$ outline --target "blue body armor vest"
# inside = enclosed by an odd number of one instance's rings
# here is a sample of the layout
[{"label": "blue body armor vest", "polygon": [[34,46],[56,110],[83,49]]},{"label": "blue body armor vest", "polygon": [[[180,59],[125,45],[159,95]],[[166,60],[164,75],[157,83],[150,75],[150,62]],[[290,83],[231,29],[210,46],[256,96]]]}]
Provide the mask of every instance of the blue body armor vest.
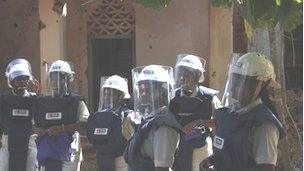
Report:
[{"label": "blue body armor vest", "polygon": [[[200,86],[197,95],[194,97],[181,96],[181,89],[177,90],[175,96],[170,103],[170,108],[177,117],[180,124],[184,126],[196,120],[205,119],[211,119],[212,111],[212,100],[214,95],[218,92],[215,90]],[[193,149],[203,147],[206,143],[206,138],[210,136],[210,129],[202,125],[197,127],[196,127],[190,135],[185,135],[187,134],[182,135],[180,141],[178,149],[175,156],[174,167],[173,167],[175,171],[191,171],[192,167],[192,161]]]},{"label": "blue body armor vest", "polygon": [[3,124],[5,125],[9,123],[12,124],[28,125],[32,125],[32,121],[33,115],[32,108],[33,102],[36,96],[23,97],[14,95],[11,93],[4,93],[6,94],[1,94],[1,119]]},{"label": "blue body armor vest", "polygon": [[12,171],[18,170],[22,171],[22,170],[26,171],[26,167],[28,148],[29,138],[32,133],[32,120],[33,116],[32,107],[34,99],[37,96],[33,95],[27,97],[15,96],[12,92],[7,93],[0,94],[0,103],[1,123],[6,129],[5,133],[8,135],[8,140],[9,162],[9,170]]},{"label": "blue body armor vest", "polygon": [[[71,95],[60,97],[56,97],[46,96],[37,98],[34,104],[33,110],[35,114],[34,117],[36,127],[41,127],[46,129],[52,126],[64,125],[75,124],[78,120],[77,115],[78,109],[80,102],[84,100],[84,98],[78,95],[74,94],[69,94]],[[45,160],[43,164],[45,167],[46,171],[51,171],[55,170],[60,171],[62,170],[62,159],[54,159],[50,158]],[[68,132],[68,137],[65,137],[65,139],[73,139],[74,132]],[[41,140],[38,136],[37,142]],[[71,148],[70,145],[65,147],[67,148]],[[40,148],[37,146],[38,150]],[[64,150],[69,151],[69,149]]]},{"label": "blue body armor vest", "polygon": [[209,119],[211,118],[212,110],[212,99],[215,94],[216,91],[205,87],[200,86],[196,96],[194,97],[181,96],[181,89],[177,90],[175,94],[175,96],[170,102],[170,109],[173,113],[177,115],[177,118],[182,127],[183,126],[187,125],[187,124],[199,119]]},{"label": "blue body armor vest", "polygon": [[135,132],[129,141],[125,150],[124,156],[125,160],[128,164],[129,168],[129,171],[154,171],[155,169],[154,163],[153,160],[148,157],[143,156],[140,151],[143,141],[147,138],[149,134],[152,129],[156,129],[164,125],[168,126],[174,129],[178,132],[180,133],[181,129],[180,125],[177,121],[174,116],[170,116],[168,115],[172,115],[167,109],[160,113],[158,114],[154,117],[146,121],[137,126]]},{"label": "blue body armor vest", "polygon": [[34,117],[36,126],[39,127],[47,128],[52,126],[73,124],[77,122],[77,113],[78,107],[80,102],[83,101],[83,97],[79,96],[80,95],[71,94],[71,95],[60,97],[53,97],[49,96],[41,97],[37,98],[37,99],[34,104],[34,109],[35,115]]},{"label": "blue body armor vest", "polygon": [[97,150],[97,162],[99,170],[115,171],[115,158],[123,155],[123,153],[127,143],[127,140],[123,137],[122,130],[122,119],[128,115],[132,111],[122,107],[117,114],[110,111],[97,112],[89,117],[87,124],[88,125],[87,130],[87,136],[89,140],[94,146]]},{"label": "blue body armor vest", "polygon": [[216,171],[236,171],[250,167],[256,165],[255,161],[250,155],[250,145],[248,140],[248,136],[250,133],[252,127],[261,125],[264,121],[269,121],[276,125],[280,133],[280,137],[284,136],[284,131],[281,123],[269,109],[263,104],[260,104],[244,114],[239,114],[230,111],[232,110],[228,108],[222,108],[217,110],[215,114],[217,125],[217,129],[216,129],[213,147],[214,153],[214,158]]}]

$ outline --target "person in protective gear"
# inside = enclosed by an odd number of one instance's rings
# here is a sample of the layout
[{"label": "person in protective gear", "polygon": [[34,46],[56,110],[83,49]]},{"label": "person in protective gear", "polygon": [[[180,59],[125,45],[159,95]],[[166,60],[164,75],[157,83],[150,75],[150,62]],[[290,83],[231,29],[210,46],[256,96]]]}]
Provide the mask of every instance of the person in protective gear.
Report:
[{"label": "person in protective gear", "polygon": [[73,171],[80,170],[80,164],[82,160],[82,152],[79,132],[86,122],[89,115],[89,112],[84,101],[84,98],[71,92],[71,83],[73,80],[74,73],[71,68],[68,62],[58,60],[52,63],[47,73],[47,83],[50,87],[50,94],[36,99],[33,109],[35,113],[34,119],[35,121],[35,127],[34,131],[38,136],[36,143],[38,152],[37,157],[40,166],[40,170]]},{"label": "person in protective gear", "polygon": [[20,58],[13,60],[7,65],[5,76],[6,74],[8,85],[11,91],[0,94],[0,107],[1,135],[0,162],[0,171],[32,171],[36,170],[38,165],[36,158],[37,150],[35,142],[36,136],[32,134],[33,116],[32,106],[35,98],[36,98],[36,94],[27,90],[30,81],[34,80],[32,75],[31,66],[27,60]]},{"label": "person in protective gear", "polygon": [[204,80],[205,64],[205,60],[196,56],[188,54],[180,54],[178,58],[174,71],[175,75],[175,96],[170,103],[170,109],[177,117],[179,122],[183,128],[185,134],[181,135],[181,139],[179,145],[175,158],[174,167],[174,171],[199,171],[199,165],[201,161],[212,154],[212,141],[210,136],[211,130],[210,126],[213,127],[211,118],[214,107],[220,106],[220,101],[216,95],[218,91],[200,85]]},{"label": "person in protective gear", "polygon": [[284,136],[284,131],[281,123],[276,117],[267,105],[263,102],[261,94],[270,87],[277,88],[280,86],[275,80],[274,68],[271,62],[262,54],[254,52],[249,52],[238,58],[232,60],[230,66],[225,90],[223,98],[223,103],[224,107],[217,110],[215,114],[217,128],[216,128],[213,147],[214,151],[214,155],[202,162],[201,165],[205,168],[213,164],[216,171],[229,171],[233,170],[238,171],[261,170],[274,171],[277,162],[278,150],[277,146],[279,139]]},{"label": "person in protective gear", "polygon": [[128,89],[128,85],[127,80],[117,75],[113,75],[105,80],[105,82],[101,82],[100,96],[100,100],[98,112],[92,114],[88,119],[87,126],[87,136],[89,140],[94,146],[95,149],[97,149],[97,161],[98,171],[127,171],[127,165],[123,157],[123,153],[127,143],[127,141],[130,137],[132,132],[132,127],[130,123],[127,118],[130,113],[133,113],[133,111],[127,108],[126,101],[130,96]]},{"label": "person in protective gear", "polygon": [[172,68],[171,67],[156,65],[148,65],[150,66],[139,67],[132,70],[134,101],[134,111],[140,115],[136,118],[137,114],[133,119],[141,121],[142,122],[133,122],[137,123],[134,134],[128,142],[124,155],[130,171],[152,171],[169,170],[173,164],[175,151],[177,147],[179,139],[179,133],[181,132],[181,128],[175,117],[168,109],[169,101],[171,98],[171,94],[173,82]]}]

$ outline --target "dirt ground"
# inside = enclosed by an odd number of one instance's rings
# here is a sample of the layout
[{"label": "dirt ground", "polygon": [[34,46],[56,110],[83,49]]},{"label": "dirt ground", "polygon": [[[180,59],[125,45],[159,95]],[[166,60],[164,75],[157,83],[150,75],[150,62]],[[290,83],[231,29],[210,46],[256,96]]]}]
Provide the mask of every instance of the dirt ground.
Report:
[{"label": "dirt ground", "polygon": [[92,145],[88,142],[87,138],[83,137],[82,139],[82,143],[83,151],[84,160],[81,165],[81,170],[84,171],[95,171],[97,170],[96,163],[95,155],[95,151]]},{"label": "dirt ground", "polygon": [[293,118],[296,123],[297,128],[300,134],[300,138],[302,146],[301,148],[299,144],[299,139],[297,135],[296,131],[289,117],[286,120],[288,124],[287,131],[287,137],[291,147],[290,152],[291,150],[291,162],[294,169],[298,171],[302,171],[303,169],[303,149],[302,151],[303,145],[303,91],[301,90],[291,90],[287,91],[287,105],[290,112]]}]

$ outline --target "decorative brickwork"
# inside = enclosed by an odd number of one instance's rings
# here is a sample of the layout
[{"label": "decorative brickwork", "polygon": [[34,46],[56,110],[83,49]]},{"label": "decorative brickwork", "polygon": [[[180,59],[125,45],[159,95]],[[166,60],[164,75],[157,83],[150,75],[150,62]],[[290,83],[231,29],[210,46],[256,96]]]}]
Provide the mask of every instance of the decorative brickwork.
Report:
[{"label": "decorative brickwork", "polygon": [[88,27],[88,34],[93,37],[96,36],[101,36],[105,35],[109,36],[124,35],[132,35],[134,31],[134,14],[133,9],[129,6],[128,2],[123,1],[119,0],[101,0],[103,1],[98,1],[95,7],[92,11],[89,12],[87,23]]}]

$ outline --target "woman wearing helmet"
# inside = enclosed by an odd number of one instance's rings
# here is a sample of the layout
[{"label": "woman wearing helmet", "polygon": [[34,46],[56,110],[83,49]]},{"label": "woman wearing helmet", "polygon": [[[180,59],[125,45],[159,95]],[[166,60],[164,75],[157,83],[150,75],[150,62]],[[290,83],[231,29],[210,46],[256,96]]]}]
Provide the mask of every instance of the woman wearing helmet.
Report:
[{"label": "woman wearing helmet", "polygon": [[82,154],[79,131],[84,125],[89,115],[89,112],[82,96],[71,93],[71,83],[73,80],[73,72],[68,62],[57,60],[51,64],[47,74],[47,83],[50,87],[50,91],[48,95],[37,98],[34,104],[35,120],[35,127],[34,131],[38,134],[37,145],[38,152],[37,157],[40,166],[40,170],[73,171],[80,170],[80,163],[82,160]]},{"label": "woman wearing helmet", "polygon": [[29,83],[33,78],[30,64],[24,59],[19,58],[14,60],[9,63],[6,69],[6,74],[8,86],[11,88],[11,91],[0,95],[0,103],[1,123],[3,130],[1,131],[2,141],[2,146],[0,150],[0,171],[13,171],[18,170],[31,171],[36,170],[37,166],[37,162],[36,157],[37,151],[35,142],[36,136],[32,134],[32,124],[33,114],[32,107],[36,94],[28,91],[28,87]]},{"label": "woman wearing helmet", "polygon": [[276,166],[278,151],[277,147],[279,139],[284,135],[284,131],[280,121],[275,116],[272,112],[264,103],[261,99],[261,92],[266,90],[267,86],[275,87],[280,86],[275,81],[274,68],[270,61],[262,54],[252,52],[244,55],[237,59],[233,59],[230,65],[229,72],[223,99],[223,103],[224,107],[217,110],[215,114],[217,126],[213,145],[214,155],[202,163],[203,167],[208,167],[209,163],[214,164],[216,171],[247,170],[261,170],[274,171]]},{"label": "woman wearing helmet", "polygon": [[171,67],[156,65],[149,65],[149,66],[134,68],[132,71],[134,99],[134,109],[141,117],[141,123],[137,125],[136,130],[128,144],[124,155],[130,171],[151,171],[168,170],[173,165],[174,155],[179,139],[180,126],[172,113],[169,113],[168,106],[171,95],[172,85],[173,81],[172,76],[172,69]]},{"label": "woman wearing helmet", "polygon": [[210,135],[211,130],[209,127],[214,125],[207,124],[212,122],[211,118],[213,109],[220,106],[220,102],[216,95],[218,91],[198,85],[204,81],[205,64],[205,60],[196,56],[187,54],[179,54],[174,71],[175,75],[175,96],[170,103],[170,109],[177,117],[179,122],[182,126],[185,133],[181,137],[178,150],[175,157],[174,168],[175,171],[199,171],[199,165],[201,161],[212,154],[212,141]]},{"label": "woman wearing helmet", "polygon": [[88,122],[87,135],[89,140],[94,146],[97,151],[97,161],[98,171],[127,171],[127,166],[122,155],[126,146],[127,141],[130,137],[132,132],[132,127],[127,119],[129,114],[133,113],[133,111],[128,109],[126,103],[130,96],[128,89],[128,85],[127,80],[117,75],[113,75],[105,80],[101,79],[100,98],[99,107],[97,112],[93,114],[88,118]]}]

